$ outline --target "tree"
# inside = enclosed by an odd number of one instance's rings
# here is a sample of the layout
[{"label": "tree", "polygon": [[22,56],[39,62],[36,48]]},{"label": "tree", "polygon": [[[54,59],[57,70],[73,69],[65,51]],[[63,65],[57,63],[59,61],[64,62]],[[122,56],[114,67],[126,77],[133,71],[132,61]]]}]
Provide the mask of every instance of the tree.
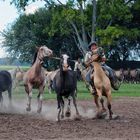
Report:
[{"label": "tree", "polygon": [[[131,53],[131,50],[139,50],[140,39],[139,18],[140,7],[139,0],[114,0],[110,1],[104,0],[98,0],[96,5],[96,0],[93,0],[91,4],[84,0],[78,0],[76,1],[68,0],[65,5],[58,0],[58,3],[49,0],[45,0],[46,2],[46,9],[47,13],[43,8],[42,13],[45,12],[41,16],[36,14],[28,17],[27,20],[27,25],[31,24],[30,28],[25,27],[25,29],[22,33],[17,30],[17,33],[16,39],[11,36],[9,38],[16,41],[11,43],[14,47],[14,43],[21,39],[24,43],[23,42],[24,49],[27,43],[27,48],[29,48],[28,40],[31,38],[30,41],[32,40],[32,44],[42,44],[40,43],[49,44],[55,44],[52,46],[60,46],[52,48],[58,55],[58,50],[61,48],[66,48],[72,56],[76,56],[72,52],[75,48],[77,53],[78,49],[84,54],[87,49],[88,43],[92,40],[97,40],[100,46],[104,47],[108,57],[115,61],[126,60],[128,59]],[[13,0],[12,2],[19,8],[24,8],[32,0],[23,0],[21,5],[18,1]],[[5,34],[9,35],[13,34],[11,29],[11,31]],[[22,41],[19,41],[18,47]],[[20,29],[24,25],[21,25]],[[21,52],[18,54],[21,56]],[[17,24],[15,28],[19,25]],[[23,23],[26,24],[26,22]]]}]

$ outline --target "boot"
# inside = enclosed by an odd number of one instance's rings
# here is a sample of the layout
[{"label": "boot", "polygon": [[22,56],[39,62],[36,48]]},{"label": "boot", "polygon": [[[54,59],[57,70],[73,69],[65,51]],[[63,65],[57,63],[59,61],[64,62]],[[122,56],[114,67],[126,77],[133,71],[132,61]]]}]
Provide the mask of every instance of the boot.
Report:
[{"label": "boot", "polygon": [[114,81],[114,79],[110,79],[112,88],[115,90],[118,90],[120,87],[121,83],[117,78],[117,76]]}]

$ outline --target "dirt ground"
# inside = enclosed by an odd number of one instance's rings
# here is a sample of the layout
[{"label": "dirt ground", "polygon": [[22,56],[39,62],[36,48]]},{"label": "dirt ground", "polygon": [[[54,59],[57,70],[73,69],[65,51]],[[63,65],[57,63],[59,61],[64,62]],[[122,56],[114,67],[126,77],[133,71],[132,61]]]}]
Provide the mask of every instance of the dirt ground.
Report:
[{"label": "dirt ground", "polygon": [[[140,98],[135,98],[121,97],[123,98],[114,99],[112,104],[113,112],[120,116],[118,120],[98,119],[91,119],[95,114],[96,108],[92,100],[84,101],[77,101],[80,113],[82,117],[81,120],[75,120],[74,115],[69,119],[65,119],[60,122],[59,123],[55,121],[57,112],[56,107],[56,101],[48,101],[43,104],[43,111],[41,115],[38,115],[36,112],[37,105],[35,102],[33,105],[33,110],[30,114],[25,111],[25,102],[18,101],[14,104],[13,111],[4,109],[0,110],[0,139],[3,140],[60,140],[140,140]],[[72,113],[75,114],[74,108],[72,108]]]}]

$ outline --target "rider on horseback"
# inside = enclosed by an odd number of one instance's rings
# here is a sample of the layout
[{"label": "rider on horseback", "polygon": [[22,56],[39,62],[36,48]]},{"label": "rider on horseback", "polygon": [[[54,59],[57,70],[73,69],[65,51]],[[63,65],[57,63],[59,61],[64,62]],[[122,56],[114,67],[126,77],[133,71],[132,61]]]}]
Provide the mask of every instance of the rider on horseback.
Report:
[{"label": "rider on horseback", "polygon": [[88,47],[90,51],[87,52],[85,56],[84,63],[89,70],[88,71],[86,77],[86,79],[89,83],[89,88],[91,93],[94,94],[96,93],[96,91],[94,87],[94,83],[92,82],[91,77],[93,76],[92,73],[94,70],[94,68],[92,64],[91,66],[92,61],[91,57],[95,54],[97,54],[101,57],[101,61],[100,63],[103,69],[106,73],[109,78],[113,89],[118,90],[117,81],[117,77],[116,79],[115,72],[111,69],[113,68],[111,68],[105,64],[106,59],[103,48],[97,46],[97,43],[94,41],[90,43]]}]

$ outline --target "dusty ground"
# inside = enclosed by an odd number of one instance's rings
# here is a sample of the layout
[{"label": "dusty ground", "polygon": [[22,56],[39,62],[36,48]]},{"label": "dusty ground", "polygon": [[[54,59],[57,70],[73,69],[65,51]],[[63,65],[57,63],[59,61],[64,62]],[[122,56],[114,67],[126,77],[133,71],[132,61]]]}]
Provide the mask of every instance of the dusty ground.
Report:
[{"label": "dusty ground", "polygon": [[[70,119],[63,120],[59,123],[55,121],[56,115],[56,101],[47,101],[43,106],[43,112],[40,116],[36,114],[36,103],[33,104],[34,107],[32,112],[27,114],[25,111],[25,102],[18,101],[14,104],[13,111],[4,110],[0,110],[1,111],[0,116],[0,139],[5,140],[48,140],[52,139],[57,140],[113,140],[111,139],[120,140],[140,140],[140,98],[130,98],[122,97],[124,98],[114,99],[113,101],[113,105],[112,105],[114,113],[120,116],[120,118],[116,120],[93,120],[92,118],[95,114],[95,106],[92,101],[93,100],[87,101],[78,101],[79,110],[83,118],[79,121],[73,120],[74,116]],[[75,114],[75,111],[71,112]]]}]

